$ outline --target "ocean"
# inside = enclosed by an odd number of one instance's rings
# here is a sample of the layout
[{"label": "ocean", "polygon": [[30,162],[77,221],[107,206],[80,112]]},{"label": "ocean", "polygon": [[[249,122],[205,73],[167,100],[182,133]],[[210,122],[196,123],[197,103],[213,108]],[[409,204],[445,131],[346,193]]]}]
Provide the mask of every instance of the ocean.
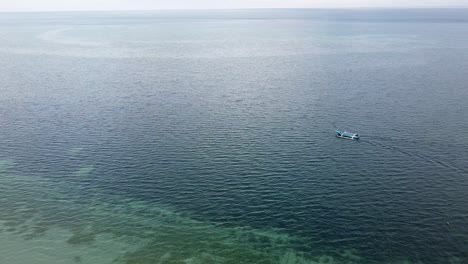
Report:
[{"label": "ocean", "polygon": [[[5,264],[155,264],[259,263],[302,264],[336,264],[383,263],[387,264],[468,263],[468,9],[273,9],[269,10],[0,13],[0,263]],[[359,142],[335,138],[335,129],[360,133]]]}]

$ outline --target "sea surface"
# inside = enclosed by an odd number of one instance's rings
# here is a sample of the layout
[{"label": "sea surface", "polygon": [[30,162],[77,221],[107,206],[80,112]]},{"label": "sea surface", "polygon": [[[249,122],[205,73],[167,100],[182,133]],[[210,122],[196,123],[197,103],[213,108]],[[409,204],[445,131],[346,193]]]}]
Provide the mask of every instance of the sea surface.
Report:
[{"label": "sea surface", "polygon": [[[30,13],[0,13],[0,264],[209,264],[214,263],[237,264],[380,264],[468,264],[468,9],[382,9],[318,10],[274,10]],[[361,133],[360,142],[335,138],[334,129]]]}]

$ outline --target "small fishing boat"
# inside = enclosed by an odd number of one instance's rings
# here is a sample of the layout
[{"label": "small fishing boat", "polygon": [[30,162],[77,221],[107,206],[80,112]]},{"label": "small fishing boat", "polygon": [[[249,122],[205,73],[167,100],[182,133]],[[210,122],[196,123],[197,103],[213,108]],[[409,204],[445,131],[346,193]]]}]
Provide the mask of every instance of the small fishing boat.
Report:
[{"label": "small fishing boat", "polygon": [[334,131],[336,132],[336,136],[340,138],[346,139],[350,139],[359,140],[360,137],[359,137],[358,133],[353,133],[345,132],[347,131],[342,132],[338,130]]}]

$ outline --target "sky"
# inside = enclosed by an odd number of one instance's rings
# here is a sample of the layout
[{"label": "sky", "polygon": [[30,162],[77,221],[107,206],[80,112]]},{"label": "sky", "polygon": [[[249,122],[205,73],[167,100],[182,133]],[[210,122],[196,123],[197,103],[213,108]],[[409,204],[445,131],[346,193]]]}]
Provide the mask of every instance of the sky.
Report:
[{"label": "sky", "polygon": [[102,10],[155,10],[178,9],[230,9],[253,8],[346,8],[369,7],[464,7],[468,7],[468,0],[0,0],[0,11],[79,11]]}]

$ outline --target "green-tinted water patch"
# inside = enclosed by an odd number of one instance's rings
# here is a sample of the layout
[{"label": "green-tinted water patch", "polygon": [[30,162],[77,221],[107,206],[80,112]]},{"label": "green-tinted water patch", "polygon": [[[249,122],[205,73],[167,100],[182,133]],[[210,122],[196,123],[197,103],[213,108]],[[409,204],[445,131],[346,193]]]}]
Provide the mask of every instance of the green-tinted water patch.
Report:
[{"label": "green-tinted water patch", "polygon": [[0,173],[14,168],[15,164],[16,164],[14,160],[7,159],[5,160],[0,160]]},{"label": "green-tinted water patch", "polygon": [[[253,263],[307,264],[370,263],[353,250],[348,251],[325,253],[305,252],[295,249],[301,238],[291,236],[278,230],[260,230],[247,227],[222,227],[215,224],[196,220],[188,216],[182,215],[170,207],[136,200],[116,195],[103,195],[96,187],[77,184],[71,185],[59,180],[16,174],[10,165],[8,170],[3,170],[0,174],[0,189],[1,211],[0,216],[3,244],[9,245],[3,251],[3,261],[10,263],[86,263],[93,264],[118,263],[122,264],[185,263],[223,263],[228,264]],[[93,172],[93,167],[84,167],[74,174],[87,175]],[[40,255],[46,256],[43,262],[33,262]],[[27,253],[20,256],[16,252],[28,249]]]},{"label": "green-tinted water patch", "polygon": [[94,171],[94,167],[93,166],[89,166],[87,167],[83,167],[79,169],[76,173],[78,176],[87,176],[93,172]]}]

